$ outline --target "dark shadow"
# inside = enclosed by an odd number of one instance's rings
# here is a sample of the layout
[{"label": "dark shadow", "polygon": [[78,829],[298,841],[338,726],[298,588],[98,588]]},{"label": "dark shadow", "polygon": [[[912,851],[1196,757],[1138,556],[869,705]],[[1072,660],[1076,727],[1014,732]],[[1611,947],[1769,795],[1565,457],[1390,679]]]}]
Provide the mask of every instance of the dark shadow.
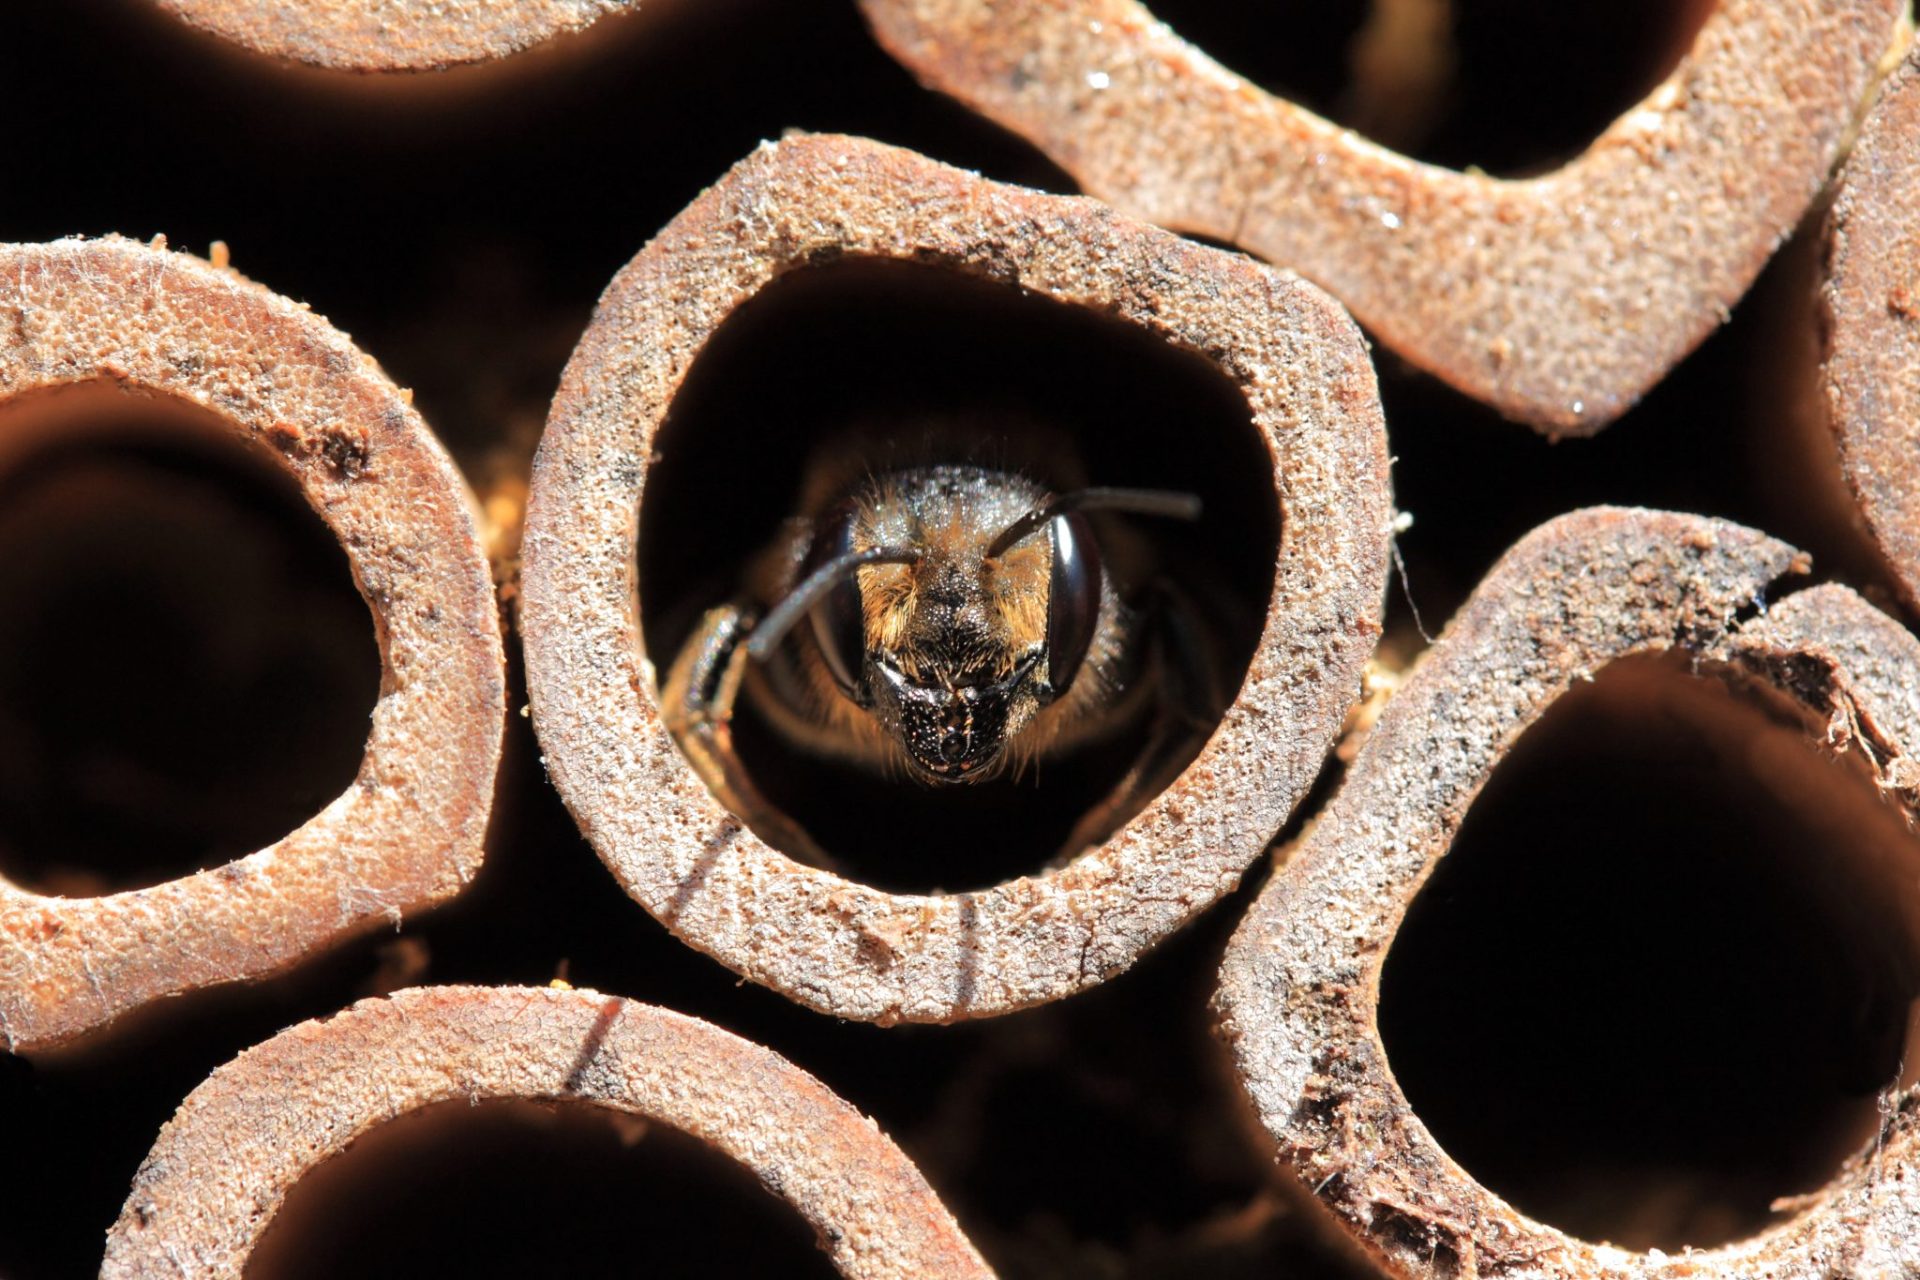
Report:
[{"label": "dark shadow", "polygon": [[[1236,690],[1254,648],[1271,588],[1278,521],[1268,452],[1237,389],[1206,362],[1119,322],[944,269],[910,264],[843,261],[786,276],[731,316],[697,360],[662,429],[642,512],[639,554],[646,644],[661,671],[701,611],[740,593],[750,561],[795,513],[809,461],[822,448],[843,457],[845,432],[857,430],[866,467],[933,461],[975,462],[1027,471],[1058,490],[1090,483],[1193,491],[1204,498],[1204,517],[1193,523],[1096,515],[1109,577],[1142,604],[1155,581],[1172,580],[1194,599],[1225,691]],[[851,876],[889,889],[971,888],[1040,868],[1059,850],[1075,821],[1113,787],[1141,747],[1137,724],[1018,778],[935,789],[795,750],[748,706],[734,725],[739,752],[770,799],[799,821]]]},{"label": "dark shadow", "polygon": [[[1571,0],[1270,0],[1255,5],[1212,0],[1155,0],[1150,9],[1181,35],[1233,70],[1274,93],[1417,159],[1461,170],[1474,167],[1506,177],[1542,172],[1572,158],[1675,68],[1714,6],[1714,0]],[[1432,27],[1381,28],[1410,34],[1374,38],[1367,24],[1380,9],[1435,12]],[[1370,55],[1384,58],[1377,91],[1354,72]],[[1427,86],[1413,102],[1391,100],[1412,82]]]},{"label": "dark shadow", "polygon": [[[1821,474],[1816,460],[1801,457],[1791,417],[1799,402],[1780,382],[1793,352],[1783,357],[1781,336],[1797,315],[1804,324],[1810,286],[1799,268],[1810,246],[1799,238],[1769,265],[1726,323],[1624,415],[1595,437],[1553,443],[1457,393],[1376,345],[1375,356],[1393,453],[1396,503],[1415,520],[1400,540],[1413,598],[1431,630],[1439,630],[1506,550],[1540,524],[1577,508],[1602,504],[1651,507],[1722,517],[1761,529],[1811,553],[1815,579],[1842,579],[1890,608],[1878,579],[1844,571],[1862,564],[1855,531],[1834,529],[1821,494],[1837,477]],[[1390,592],[1389,657],[1402,664],[1419,648],[1398,582]]]},{"label": "dark shadow", "polygon": [[300,1277],[484,1277],[642,1275],[664,1277],[837,1275],[802,1216],[763,1189],[746,1169],[676,1130],[580,1103],[553,1107],[529,1103],[456,1101],[429,1107],[384,1124],[305,1176],[291,1191],[261,1240],[245,1273],[252,1280],[296,1280]]},{"label": "dark shadow", "polygon": [[705,843],[694,865],[676,887],[673,897],[663,914],[670,927],[705,888],[713,868],[719,859],[741,834],[742,828],[737,824],[729,823]]},{"label": "dark shadow", "polygon": [[1329,119],[1338,119],[1351,76],[1350,46],[1366,24],[1371,0],[1260,0],[1259,4],[1232,0],[1159,0],[1148,7],[1180,36],[1232,70],[1272,92]]},{"label": "dark shadow", "polygon": [[83,896],[150,885],[251,852],[296,829],[349,785],[358,769],[380,678],[374,627],[341,549],[281,467],[237,442],[206,412],[100,387],[16,400],[0,406],[0,724],[0,875],[33,890]]},{"label": "dark shadow", "polygon": [[1920,857],[1903,815],[1879,799],[1854,756],[1831,760],[1809,742],[1819,736],[1775,694],[1698,675],[1665,658],[1622,660],[1562,697],[1496,770],[1399,932],[1384,966],[1379,1025],[1396,1077],[1433,1136],[1472,1174],[1521,1210],[1578,1236],[1637,1248],[1711,1246],[1746,1236],[1781,1219],[1775,1200],[1819,1189],[1875,1132],[1877,1094],[1900,1077],[1911,1001],[1920,986],[1920,901],[1912,887]]}]

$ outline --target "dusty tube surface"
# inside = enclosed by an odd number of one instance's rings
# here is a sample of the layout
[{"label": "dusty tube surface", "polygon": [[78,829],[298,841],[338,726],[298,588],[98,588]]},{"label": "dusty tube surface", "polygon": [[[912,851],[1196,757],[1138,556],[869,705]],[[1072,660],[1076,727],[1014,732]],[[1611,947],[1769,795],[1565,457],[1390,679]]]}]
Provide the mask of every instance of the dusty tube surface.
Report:
[{"label": "dusty tube surface", "polygon": [[[832,1015],[880,1022],[943,1021],[993,1014],[1061,997],[1110,977],[1233,886],[1293,809],[1331,746],[1379,629],[1391,507],[1377,389],[1358,332],[1334,302],[1294,278],[1126,220],[1093,203],[1013,189],[865,140],[818,135],[761,148],[681,215],[614,280],[567,370],[537,458],[524,545],[523,617],[533,717],[553,780],[592,844],[632,896],[685,940],[751,978]],[[839,259],[891,260],[1086,310],[1208,364],[1244,400],[1261,454],[1253,482],[1270,490],[1283,532],[1251,664],[1222,724],[1180,777],[1111,839],[1054,868],[962,894],[889,893],[798,860],[767,845],[721,805],[679,752],[657,709],[658,676],[640,633],[647,598],[633,552],[660,455],[659,432],[691,367],[722,321],[779,278]]]},{"label": "dusty tube surface", "polygon": [[[504,661],[495,601],[466,486],[403,393],[324,319],[234,274],[184,255],[110,239],[0,248],[0,428],[44,420],[22,409],[82,388],[176,402],[223,428],[237,445],[284,468],[342,547],[373,617],[382,681],[358,775],[345,791],[284,838],[227,864],[145,888],[88,899],[45,896],[0,881],[0,1038],[10,1050],[32,1049],[76,1035],[159,997],[271,972],[350,932],[447,898],[469,881],[479,863],[504,728]],[[8,438],[3,449],[32,449],[32,442]]]},{"label": "dusty tube surface", "polygon": [[500,59],[542,43],[558,35],[582,31],[604,17],[636,10],[638,0],[399,0],[153,0],[161,10],[195,27],[260,54],[328,69],[363,73],[427,71]]},{"label": "dusty tube surface", "polygon": [[[1583,1240],[1518,1211],[1443,1150],[1390,1066],[1381,1028],[1381,975],[1411,907],[1451,847],[1470,806],[1523,730],[1596,675],[1664,653],[1674,657],[1662,678],[1706,685],[1721,677],[1765,695],[1773,721],[1754,716],[1742,749],[1767,750],[1773,737],[1838,758],[1861,776],[1800,783],[1801,800],[1833,803],[1838,782],[1881,821],[1871,837],[1858,809],[1833,811],[1875,857],[1898,939],[1893,972],[1910,972],[1916,930],[1910,866],[1920,854],[1905,818],[1920,774],[1908,752],[1920,729],[1920,643],[1844,587],[1818,586],[1768,604],[1777,582],[1805,563],[1788,546],[1728,522],[1636,510],[1594,509],[1563,517],[1534,532],[1504,558],[1387,707],[1341,790],[1238,929],[1222,970],[1217,1006],[1241,1078],[1292,1182],[1377,1264],[1396,1276],[1600,1277],[1909,1275],[1920,1252],[1920,1206],[1910,1169],[1920,1145],[1911,1075],[1893,1067],[1860,1102],[1865,1126],[1851,1155],[1815,1194],[1775,1201],[1768,1229],[1707,1248],[1631,1249]],[[1496,1049],[1527,1026],[1525,1014],[1486,998],[1483,1023],[1457,1032]],[[1910,992],[1890,998],[1887,1032],[1906,1034]],[[1533,835],[1526,856],[1552,859],[1560,850],[1547,832]],[[1785,1025],[1753,1034],[1798,1037],[1806,1028]],[[1649,1070],[1659,1070],[1661,1045],[1647,1043]],[[1532,1131],[1532,1144],[1552,1144],[1552,1132]]]},{"label": "dusty tube surface", "polygon": [[[816,1080],[770,1051],[699,1020],[617,997],[571,988],[419,988],[361,1002],[336,1016],[295,1026],[221,1067],[186,1099],[143,1163],[119,1219],[109,1233],[102,1277],[166,1274],[238,1277],[289,1190],[305,1173],[387,1121],[447,1101],[521,1100],[583,1103],[670,1125],[747,1167],[809,1222],[836,1268],[848,1278],[989,1277],[990,1272],[913,1165],[874,1124]],[[635,1241],[635,1260],[644,1266],[646,1242]]]},{"label": "dusty tube surface", "polygon": [[1842,471],[1857,503],[1857,517],[1891,570],[1907,607],[1920,609],[1920,461],[1915,458],[1920,437],[1920,211],[1920,54],[1911,55],[1885,87],[1841,176],[1828,228],[1827,279],[1821,292],[1826,348],[1822,382],[1830,425],[1838,442]]},{"label": "dusty tube surface", "polygon": [[881,42],[922,79],[1035,142],[1092,194],[1151,221],[1239,244],[1330,289],[1387,345],[1419,367],[1551,436],[1592,434],[1626,410],[1721,322],[1820,190],[1896,28],[1897,0],[1860,0],[1824,5],[1798,0],[1722,0],[1676,71],[1568,164],[1539,178],[1506,180],[1416,163],[1254,86],[1185,42],[1134,0],[1026,0],[988,5],[977,0],[865,0],[864,8]]}]

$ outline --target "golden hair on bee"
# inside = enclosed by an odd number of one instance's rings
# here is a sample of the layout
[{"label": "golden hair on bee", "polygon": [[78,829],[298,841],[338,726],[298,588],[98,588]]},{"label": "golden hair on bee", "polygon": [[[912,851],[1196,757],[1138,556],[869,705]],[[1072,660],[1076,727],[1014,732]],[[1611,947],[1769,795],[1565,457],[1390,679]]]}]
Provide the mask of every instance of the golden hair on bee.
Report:
[{"label": "golden hair on bee", "polygon": [[1047,496],[1045,490],[1025,477],[976,469],[939,467],[881,477],[852,498],[855,546],[911,545],[922,554],[913,564],[875,566],[860,573],[865,631],[871,646],[893,655],[904,672],[915,679],[969,682],[1010,676],[1021,657],[1045,644],[1050,591],[1050,544],[1036,537],[991,558],[985,554],[994,537]]},{"label": "golden hair on bee", "polygon": [[977,782],[1022,768],[1050,749],[1080,720],[1109,706],[1133,622],[1106,572],[1084,509],[1099,507],[1192,516],[1196,499],[1136,490],[1084,489],[1060,495],[1020,472],[967,464],[935,464],[871,473],[794,529],[781,556],[768,610],[747,646],[765,669],[753,678],[770,715],[789,736],[816,749],[903,771],[923,782]]}]

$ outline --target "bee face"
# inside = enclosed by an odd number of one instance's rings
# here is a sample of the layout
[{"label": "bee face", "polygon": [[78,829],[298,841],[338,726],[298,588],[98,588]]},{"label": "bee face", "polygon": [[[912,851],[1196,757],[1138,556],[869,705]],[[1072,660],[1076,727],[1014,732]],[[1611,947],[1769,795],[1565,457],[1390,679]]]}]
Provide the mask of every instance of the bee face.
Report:
[{"label": "bee face", "polygon": [[1078,513],[1059,516],[1044,530],[1002,549],[994,541],[1047,497],[1045,490],[1022,476],[974,467],[942,466],[897,473],[869,485],[820,521],[803,572],[876,547],[911,551],[911,562],[866,565],[839,582],[811,614],[814,640],[841,693],[873,716],[917,777],[929,782],[977,781],[997,773],[1041,711],[1065,693],[1082,664],[1100,621],[1104,591],[1089,525]]}]

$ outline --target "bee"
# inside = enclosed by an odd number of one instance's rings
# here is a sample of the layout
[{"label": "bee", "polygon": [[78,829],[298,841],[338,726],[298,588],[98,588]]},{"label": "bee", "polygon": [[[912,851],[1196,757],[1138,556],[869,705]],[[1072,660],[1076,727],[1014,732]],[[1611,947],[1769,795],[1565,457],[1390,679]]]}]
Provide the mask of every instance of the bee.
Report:
[{"label": "bee", "polygon": [[1080,846],[1108,836],[1183,767],[1220,715],[1191,625],[1166,625],[1169,606],[1184,614],[1184,602],[1162,582],[1141,582],[1132,570],[1145,563],[1130,537],[1104,547],[1090,512],[1197,519],[1201,502],[1193,494],[1084,485],[1056,491],[1021,469],[968,462],[921,463],[870,470],[848,480],[844,463],[815,467],[798,514],[755,562],[738,599],[705,613],[671,665],[662,693],[663,716],[683,751],[726,806],[777,847],[823,858],[804,831],[764,799],[734,751],[730,723],[743,696],[789,746],[928,787],[956,787],[1028,771],[1145,714],[1154,723],[1135,763],[1108,798],[1081,821],[1070,844]]}]

